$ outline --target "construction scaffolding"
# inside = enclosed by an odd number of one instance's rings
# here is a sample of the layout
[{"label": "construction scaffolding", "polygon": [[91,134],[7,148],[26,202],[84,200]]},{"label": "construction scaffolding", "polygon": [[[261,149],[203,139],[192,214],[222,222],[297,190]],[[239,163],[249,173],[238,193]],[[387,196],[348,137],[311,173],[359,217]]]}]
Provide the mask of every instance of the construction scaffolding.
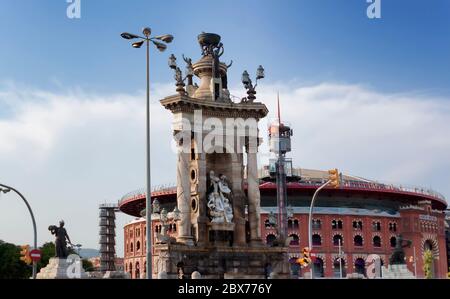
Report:
[{"label": "construction scaffolding", "polygon": [[100,260],[100,272],[115,271],[115,258],[116,254],[115,247],[115,235],[116,237],[115,228],[115,214],[118,210],[117,204],[101,204],[99,207],[99,224],[100,230],[99,228]]}]

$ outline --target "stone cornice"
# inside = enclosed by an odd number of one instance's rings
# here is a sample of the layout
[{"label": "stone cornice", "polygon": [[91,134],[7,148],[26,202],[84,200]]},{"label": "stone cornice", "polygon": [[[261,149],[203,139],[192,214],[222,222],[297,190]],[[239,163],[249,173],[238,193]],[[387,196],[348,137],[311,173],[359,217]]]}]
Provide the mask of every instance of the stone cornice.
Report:
[{"label": "stone cornice", "polygon": [[203,110],[203,115],[215,117],[249,118],[261,119],[268,114],[268,110],[265,104],[257,102],[251,103],[237,103],[231,102],[209,101],[208,100],[192,98],[185,95],[173,95],[160,100],[160,103],[167,109],[171,110],[173,113],[178,112],[188,112],[192,113],[196,110]]}]

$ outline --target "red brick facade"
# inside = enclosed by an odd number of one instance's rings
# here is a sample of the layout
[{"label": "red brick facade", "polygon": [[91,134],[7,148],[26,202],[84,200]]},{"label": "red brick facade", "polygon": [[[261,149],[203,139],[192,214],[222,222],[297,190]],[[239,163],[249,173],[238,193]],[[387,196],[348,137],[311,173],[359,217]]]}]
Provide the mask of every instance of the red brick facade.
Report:
[{"label": "red brick facade", "polygon": [[[418,277],[423,277],[423,261],[422,257],[425,245],[430,245],[436,259],[434,267],[435,277],[445,278],[447,274],[444,222],[444,215],[438,211],[426,210],[428,205],[424,205],[424,210],[403,208],[400,212],[400,217],[378,217],[354,215],[322,214],[315,214],[313,220],[320,220],[320,227],[316,221],[312,234],[320,236],[321,245],[314,245],[312,252],[323,261],[323,271],[324,277],[339,277],[339,264],[336,260],[339,252],[339,248],[333,238],[338,235],[342,237],[343,265],[344,275],[357,272],[355,264],[358,258],[364,260],[370,254],[376,254],[380,256],[384,265],[389,264],[389,258],[395,245],[391,240],[401,233],[405,239],[412,240],[412,246],[405,249],[407,259],[406,263],[410,271],[414,273],[414,248],[416,252],[416,271]],[[141,219],[128,224],[124,228],[124,269],[134,278],[145,277],[145,220]],[[290,246],[289,257],[293,259],[299,257],[302,249],[308,246],[308,214],[294,214],[289,223],[288,235],[297,235],[299,242],[292,241]],[[277,235],[274,228],[266,227],[267,214],[261,214],[261,227],[263,242],[267,243],[268,235]],[[153,226],[154,237],[159,227],[159,222],[154,221]],[[360,236],[362,240],[362,247],[355,243],[355,236]],[[301,269],[299,276],[310,269]],[[172,229],[169,233],[173,235],[177,232]],[[358,224],[362,222],[362,229]]]}]

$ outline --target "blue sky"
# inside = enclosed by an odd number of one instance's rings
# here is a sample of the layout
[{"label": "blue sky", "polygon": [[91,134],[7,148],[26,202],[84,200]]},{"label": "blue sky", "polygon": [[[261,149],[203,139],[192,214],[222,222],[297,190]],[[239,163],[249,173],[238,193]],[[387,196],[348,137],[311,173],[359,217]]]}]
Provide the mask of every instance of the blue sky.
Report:
[{"label": "blue sky", "polygon": [[[280,92],[283,118],[290,122],[294,130],[292,158],[295,166],[313,169],[330,169],[336,167],[345,173],[405,185],[409,184],[432,188],[450,198],[450,86],[450,0],[382,0],[381,19],[367,19],[365,0],[258,1],[254,0],[204,1],[145,1],[81,0],[81,19],[66,18],[66,0],[2,0],[0,8],[0,182],[15,186],[30,200],[37,218],[39,243],[52,240],[47,227],[63,218],[73,241],[97,249],[98,203],[114,202],[127,192],[143,187],[145,180],[144,148],[145,134],[145,51],[133,49],[119,34],[124,31],[139,33],[143,26],[150,26],[155,34],[171,33],[176,37],[164,54],[153,49],[151,53],[152,111],[152,181],[155,185],[175,182],[175,156],[171,149],[171,114],[157,102],[163,97],[175,93],[172,71],[167,66],[167,58],[173,52],[180,60],[183,53],[195,61],[201,57],[196,35],[203,31],[219,33],[225,46],[224,62],[234,61],[228,75],[230,92],[238,97],[246,95],[240,80],[242,70],[248,70],[253,77],[260,63],[266,70],[266,77],[258,86],[258,99],[266,104],[274,117],[276,93]],[[22,203],[11,194],[0,196],[0,239],[19,244],[30,243],[32,225]],[[260,149],[259,166],[269,161],[267,145],[263,144]],[[131,217],[119,214],[117,227],[122,227]],[[118,229],[117,252],[122,253],[122,235]]]},{"label": "blue sky", "polygon": [[[152,52],[152,81],[163,82],[170,80],[172,75],[166,65],[167,56],[171,53],[198,56],[197,34],[203,31],[217,32],[222,35],[226,50],[225,58],[235,60],[231,73],[231,83],[236,83],[243,69],[254,71],[259,64],[263,64],[271,81],[286,81],[295,78],[301,82],[314,83],[324,80],[367,84],[381,91],[400,92],[412,90],[424,90],[438,94],[450,94],[448,79],[450,75],[450,2],[443,0],[424,1],[408,0],[382,1],[382,18],[375,20],[366,18],[366,0],[254,1],[131,1],[81,0],[81,19],[68,19],[66,13],[67,1],[61,0],[22,1],[3,1],[0,10],[0,33],[3,41],[0,52],[0,80],[12,80],[34,86],[52,89],[62,86],[79,86],[91,91],[102,92],[133,92],[144,85],[143,70],[144,52],[132,49],[118,35],[123,31],[140,32],[143,25],[151,26],[155,34],[172,33],[176,39],[165,54]],[[238,58],[230,53],[240,53]]]}]

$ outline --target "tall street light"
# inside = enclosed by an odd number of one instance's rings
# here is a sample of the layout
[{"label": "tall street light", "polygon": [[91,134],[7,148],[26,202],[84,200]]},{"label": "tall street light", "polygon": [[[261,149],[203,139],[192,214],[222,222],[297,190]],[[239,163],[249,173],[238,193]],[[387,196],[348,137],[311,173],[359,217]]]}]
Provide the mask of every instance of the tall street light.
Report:
[{"label": "tall street light", "polygon": [[[30,213],[32,221],[34,233],[34,249],[37,249],[37,232],[35,219],[31,207],[28,202],[22,194],[18,191],[12,187],[6,185],[0,184],[0,192],[7,193],[11,191],[11,190],[18,194],[22,200],[23,200],[27,207]],[[37,261],[33,261],[33,270],[32,275],[33,279],[36,279],[37,265]]]},{"label": "tall street light", "polygon": [[[312,222],[313,210],[316,199],[319,192],[328,185],[329,185],[335,188],[340,188],[342,179],[338,169],[333,169],[328,171],[329,176],[328,180],[317,189],[314,193],[311,202],[309,211],[308,224],[308,240],[309,250],[311,251],[313,250],[312,237]],[[311,266],[311,279],[315,278],[314,277],[314,263],[312,263]]]},{"label": "tall street light", "polygon": [[163,52],[167,47],[166,43],[172,42],[174,36],[168,34],[152,37],[150,37],[151,33],[151,29],[147,27],[143,29],[144,36],[141,36],[125,32],[121,34],[122,38],[129,40],[139,39],[140,41],[131,43],[133,48],[140,48],[146,42],[146,77],[147,81],[146,100],[146,177],[147,175],[146,184],[146,257],[146,279],[152,279],[152,239],[151,216],[152,213],[151,208],[151,184],[150,161],[150,93],[149,70],[149,46],[151,41],[159,51]]}]

